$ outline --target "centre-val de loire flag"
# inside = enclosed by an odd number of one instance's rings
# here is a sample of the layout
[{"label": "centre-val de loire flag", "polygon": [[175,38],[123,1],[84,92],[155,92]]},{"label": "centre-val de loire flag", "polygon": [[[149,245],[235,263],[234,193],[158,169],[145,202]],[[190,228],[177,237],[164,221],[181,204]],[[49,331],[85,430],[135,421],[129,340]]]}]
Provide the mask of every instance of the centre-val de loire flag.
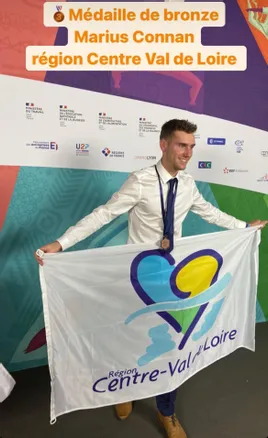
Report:
[{"label": "centre-val de loire flag", "polygon": [[255,322],[258,273],[258,249],[260,241],[260,231],[256,228],[248,228],[183,238],[176,242],[174,250],[169,254],[155,247],[146,245],[128,245],[44,255],[44,266],[40,268],[40,273],[51,382],[51,404],[50,420],[53,424],[58,416],[77,410],[95,408],[149,397],[172,391],[200,370],[241,347],[255,351]]}]

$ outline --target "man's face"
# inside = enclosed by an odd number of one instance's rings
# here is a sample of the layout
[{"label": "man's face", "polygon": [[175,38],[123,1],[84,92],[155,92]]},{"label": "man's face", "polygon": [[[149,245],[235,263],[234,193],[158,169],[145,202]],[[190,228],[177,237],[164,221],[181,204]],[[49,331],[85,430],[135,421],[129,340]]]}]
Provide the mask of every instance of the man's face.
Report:
[{"label": "man's face", "polygon": [[166,140],[162,139],[160,142],[160,146],[163,153],[163,156],[166,164],[169,166],[170,170],[176,171],[184,170],[193,153],[193,149],[195,145],[195,138],[193,134],[188,134],[182,131],[175,131],[171,137]]}]

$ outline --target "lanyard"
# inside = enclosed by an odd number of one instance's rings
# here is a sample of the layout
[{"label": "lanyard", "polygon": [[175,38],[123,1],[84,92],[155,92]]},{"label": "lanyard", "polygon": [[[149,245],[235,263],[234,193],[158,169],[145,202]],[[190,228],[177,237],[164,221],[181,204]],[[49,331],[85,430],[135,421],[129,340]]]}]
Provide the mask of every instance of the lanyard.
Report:
[{"label": "lanyard", "polygon": [[[167,211],[165,211],[164,205],[164,201],[163,190],[159,173],[156,166],[155,165],[156,172],[158,177],[160,193],[161,207],[163,221],[164,227],[164,234],[163,232],[164,237],[167,235],[170,230],[167,229],[170,225],[167,220]],[[174,202],[172,207],[173,213],[174,215],[174,208],[177,191],[177,188],[178,184],[175,185],[174,198]]]}]

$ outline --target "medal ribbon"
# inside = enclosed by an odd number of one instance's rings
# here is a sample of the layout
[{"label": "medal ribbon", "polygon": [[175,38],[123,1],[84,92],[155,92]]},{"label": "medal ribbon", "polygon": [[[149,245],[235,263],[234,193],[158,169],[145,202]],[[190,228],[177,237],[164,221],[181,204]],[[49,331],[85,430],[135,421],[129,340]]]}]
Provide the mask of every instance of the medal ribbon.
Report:
[{"label": "medal ribbon", "polygon": [[169,242],[169,248],[167,249],[170,253],[173,249],[174,233],[174,212],[176,196],[177,192],[178,180],[177,178],[173,178],[168,181],[169,185],[169,190],[167,198],[167,207],[165,212],[163,190],[159,173],[155,165],[156,172],[158,177],[160,193],[161,207],[163,222],[164,226],[163,235],[163,240],[168,238]]}]

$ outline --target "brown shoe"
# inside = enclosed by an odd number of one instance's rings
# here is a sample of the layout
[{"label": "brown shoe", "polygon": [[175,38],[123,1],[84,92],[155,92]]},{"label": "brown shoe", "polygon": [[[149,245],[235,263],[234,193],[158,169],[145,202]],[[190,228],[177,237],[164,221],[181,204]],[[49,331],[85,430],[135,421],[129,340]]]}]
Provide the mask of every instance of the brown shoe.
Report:
[{"label": "brown shoe", "polygon": [[126,402],[128,403],[124,403],[116,405],[115,407],[117,415],[120,420],[124,420],[127,419],[132,412],[133,405],[132,402]]},{"label": "brown shoe", "polygon": [[158,417],[160,422],[165,429],[167,434],[167,438],[187,438],[186,434],[179,422],[174,413],[172,416],[163,416],[158,410]]}]

